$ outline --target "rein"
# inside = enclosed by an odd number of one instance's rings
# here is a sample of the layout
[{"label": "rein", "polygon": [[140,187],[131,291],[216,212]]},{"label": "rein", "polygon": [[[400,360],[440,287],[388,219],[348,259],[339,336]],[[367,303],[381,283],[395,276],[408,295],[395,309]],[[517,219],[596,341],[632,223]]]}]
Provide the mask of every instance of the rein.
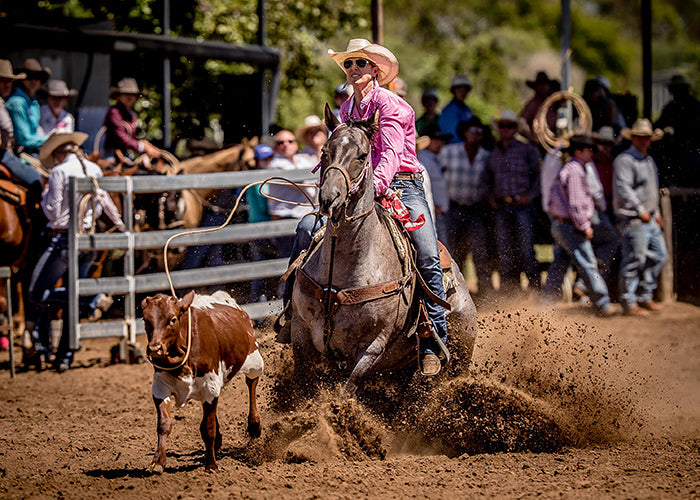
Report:
[{"label": "rein", "polygon": [[188,307],[188,314],[187,337],[187,348],[185,353],[181,362],[176,365],[171,367],[167,367],[159,365],[151,359],[150,354],[148,357],[149,362],[156,368],[161,370],[168,371],[173,371],[178,369],[184,365],[188,359],[191,351],[192,330],[191,325],[191,307]]}]

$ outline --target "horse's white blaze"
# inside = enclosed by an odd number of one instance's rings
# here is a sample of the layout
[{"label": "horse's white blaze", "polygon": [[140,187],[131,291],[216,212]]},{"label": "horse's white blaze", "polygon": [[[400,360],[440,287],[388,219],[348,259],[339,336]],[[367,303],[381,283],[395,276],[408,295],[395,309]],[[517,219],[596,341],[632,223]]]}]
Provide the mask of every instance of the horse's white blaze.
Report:
[{"label": "horse's white blaze", "polygon": [[213,304],[220,304],[236,308],[237,309],[241,309],[241,308],[234,299],[227,292],[220,290],[211,295],[195,295],[191,306],[202,309],[209,308],[213,308]]},{"label": "horse's white blaze", "polygon": [[347,137],[343,137],[340,142],[342,146],[343,145],[346,145],[350,143],[350,141],[349,137],[345,136]]},{"label": "horse's white blaze", "polygon": [[[201,377],[196,377],[188,376],[180,378],[174,376],[167,372],[157,371],[154,374],[152,388],[152,394],[155,398],[164,399],[174,396],[176,405],[183,408],[189,399],[210,403],[219,396],[222,389],[232,377],[231,369],[226,367],[224,362],[220,360],[218,370],[209,372]],[[260,351],[254,351],[259,354]]]}]

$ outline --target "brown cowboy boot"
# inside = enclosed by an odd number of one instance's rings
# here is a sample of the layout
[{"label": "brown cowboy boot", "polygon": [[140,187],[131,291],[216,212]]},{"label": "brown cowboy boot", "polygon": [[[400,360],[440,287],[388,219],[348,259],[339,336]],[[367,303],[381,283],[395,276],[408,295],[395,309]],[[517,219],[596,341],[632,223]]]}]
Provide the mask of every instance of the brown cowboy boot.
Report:
[{"label": "brown cowboy boot", "polygon": [[275,340],[279,343],[286,344],[291,344],[291,303],[288,303],[273,324],[273,329],[277,335]]}]

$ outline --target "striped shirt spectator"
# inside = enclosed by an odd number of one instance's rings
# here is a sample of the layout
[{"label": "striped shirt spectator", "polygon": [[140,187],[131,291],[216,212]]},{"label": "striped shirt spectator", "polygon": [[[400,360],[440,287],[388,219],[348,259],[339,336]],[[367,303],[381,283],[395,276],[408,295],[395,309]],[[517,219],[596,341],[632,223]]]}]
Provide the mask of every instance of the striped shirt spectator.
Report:
[{"label": "striped shirt spectator", "polygon": [[439,160],[444,170],[444,176],[450,201],[459,205],[473,205],[484,201],[488,194],[488,189],[485,182],[486,168],[489,157],[489,152],[480,147],[473,161],[469,159],[463,143],[445,145],[439,154]]},{"label": "striped shirt spectator", "polygon": [[553,217],[572,221],[577,230],[584,232],[591,227],[591,219],[594,213],[594,203],[586,177],[586,167],[580,160],[573,158],[563,166],[552,187],[549,208],[550,213]]},{"label": "striped shirt spectator", "polygon": [[539,183],[540,157],[537,149],[532,145],[513,139],[505,150],[500,142],[490,155],[487,165],[487,181],[492,194],[497,200],[508,197],[526,196],[532,201],[539,193],[540,188]]}]

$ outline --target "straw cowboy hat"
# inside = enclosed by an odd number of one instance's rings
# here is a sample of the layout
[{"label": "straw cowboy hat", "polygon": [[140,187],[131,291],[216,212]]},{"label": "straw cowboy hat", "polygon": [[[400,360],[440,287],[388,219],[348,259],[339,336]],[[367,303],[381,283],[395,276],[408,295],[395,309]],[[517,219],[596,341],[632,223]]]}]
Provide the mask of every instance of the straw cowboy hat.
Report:
[{"label": "straw cowboy hat", "polygon": [[39,153],[39,159],[42,164],[47,167],[52,166],[51,160],[53,152],[58,148],[66,144],[74,144],[81,146],[88,137],[88,134],[81,132],[64,132],[57,130],[50,135],[41,147]]},{"label": "straw cowboy hat", "polygon": [[77,90],[73,89],[69,89],[65,81],[61,80],[49,80],[47,84],[46,94],[49,96],[58,97],[74,97],[78,94]]},{"label": "straw cowboy hat", "polygon": [[0,59],[0,78],[4,78],[8,79],[17,80],[25,79],[26,75],[24,73],[14,74],[12,65],[9,60]]},{"label": "straw cowboy hat", "polygon": [[335,52],[329,48],[328,53],[333,60],[344,70],[343,63],[347,58],[363,58],[368,60],[375,64],[379,69],[379,74],[377,78],[379,86],[385,86],[397,77],[399,69],[398,61],[394,54],[388,49],[378,44],[373,44],[366,39],[356,38],[349,41],[346,51],[342,52]]},{"label": "straw cowboy hat", "polygon": [[663,137],[664,133],[661,129],[653,129],[651,122],[645,118],[636,120],[631,128],[622,129],[621,134],[623,138],[630,140],[633,136],[650,137],[652,141],[657,141]]},{"label": "straw cowboy hat", "polygon": [[112,98],[118,95],[125,94],[129,94],[138,96],[142,95],[142,94],[135,79],[126,77],[120,80],[117,84],[117,86],[112,88],[108,97]]},{"label": "straw cowboy hat", "polygon": [[314,115],[310,115],[304,118],[304,124],[299,127],[295,130],[295,135],[298,140],[305,143],[305,136],[307,132],[312,129],[319,129],[325,132],[327,132],[326,126],[323,122],[318,116]]},{"label": "straw cowboy hat", "polygon": [[37,77],[43,84],[50,78],[51,74],[50,68],[46,67],[42,67],[38,60],[31,58],[27,58],[24,63],[18,70],[26,74],[27,80],[33,77]]},{"label": "straw cowboy hat", "polygon": [[509,109],[505,109],[498,115],[491,120],[492,127],[498,130],[498,122],[506,122],[515,123],[517,126],[517,131],[521,133],[526,129],[526,122],[522,118],[517,116],[514,111]]}]

